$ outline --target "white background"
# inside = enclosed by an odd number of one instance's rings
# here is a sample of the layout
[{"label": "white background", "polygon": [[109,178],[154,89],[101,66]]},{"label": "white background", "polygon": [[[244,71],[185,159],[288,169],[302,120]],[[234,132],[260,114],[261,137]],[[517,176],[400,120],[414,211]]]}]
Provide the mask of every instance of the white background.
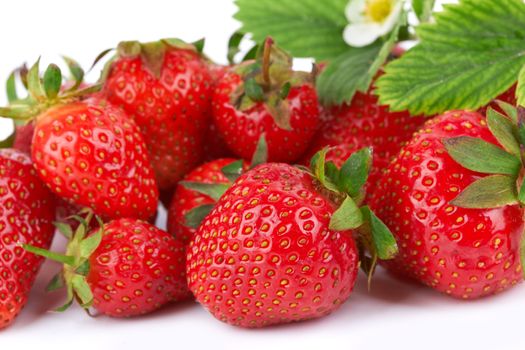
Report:
[{"label": "white background", "polygon": [[[105,317],[91,318],[75,307],[63,314],[54,314],[46,311],[60,303],[62,297],[61,293],[48,295],[42,292],[46,282],[59,267],[52,263],[47,263],[38,279],[27,306],[13,326],[0,333],[0,348],[5,349],[30,345],[46,349],[137,349],[165,347],[171,349],[251,349],[441,349],[512,350],[525,349],[525,340],[522,335],[525,310],[524,284],[501,295],[481,300],[466,302],[451,299],[419,285],[399,281],[380,271],[374,280],[371,292],[366,291],[366,282],[362,276],[349,300],[338,312],[321,320],[260,330],[246,330],[234,328],[217,321],[198,305],[190,302],[169,306],[149,316],[131,320],[118,320]],[[190,41],[207,37],[206,54],[220,62],[225,62],[227,38],[239,25],[231,18],[236,9],[230,0],[114,1],[18,1],[0,1],[0,85],[6,80],[11,70],[24,61],[31,63],[41,54],[43,63],[59,61],[59,54],[71,55],[85,67],[89,66],[98,52],[115,45],[119,40],[134,40],[149,41],[164,37],[178,37]],[[0,119],[0,140],[10,131],[9,123]],[[0,104],[6,104],[5,95],[0,92]],[[90,74],[90,80],[95,80],[98,74]]]}]

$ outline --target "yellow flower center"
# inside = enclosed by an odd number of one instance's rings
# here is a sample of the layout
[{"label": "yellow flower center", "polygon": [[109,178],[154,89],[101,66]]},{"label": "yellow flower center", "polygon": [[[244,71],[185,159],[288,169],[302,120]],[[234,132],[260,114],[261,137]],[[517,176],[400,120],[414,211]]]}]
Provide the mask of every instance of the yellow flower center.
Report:
[{"label": "yellow flower center", "polygon": [[393,0],[367,0],[365,14],[371,19],[375,22],[383,22],[390,14],[393,9]]}]

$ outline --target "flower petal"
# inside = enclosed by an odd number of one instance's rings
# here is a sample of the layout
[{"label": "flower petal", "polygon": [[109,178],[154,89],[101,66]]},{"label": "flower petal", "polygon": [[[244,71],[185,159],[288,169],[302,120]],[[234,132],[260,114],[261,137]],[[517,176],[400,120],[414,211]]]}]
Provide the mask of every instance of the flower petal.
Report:
[{"label": "flower petal", "polygon": [[403,7],[403,2],[401,1],[397,1],[397,2],[387,18],[380,24],[381,28],[379,31],[379,35],[381,36],[386,34],[390,32],[397,23]]},{"label": "flower petal", "polygon": [[347,5],[345,9],[345,13],[347,20],[351,23],[357,23],[364,22],[366,21],[366,17],[364,13],[365,12],[366,4],[366,0],[350,0]]},{"label": "flower petal", "polygon": [[381,34],[382,26],[378,24],[374,23],[358,23],[356,24],[351,24],[346,26],[343,33],[343,38],[346,43],[351,46],[358,47],[362,47],[370,44],[374,42]]}]

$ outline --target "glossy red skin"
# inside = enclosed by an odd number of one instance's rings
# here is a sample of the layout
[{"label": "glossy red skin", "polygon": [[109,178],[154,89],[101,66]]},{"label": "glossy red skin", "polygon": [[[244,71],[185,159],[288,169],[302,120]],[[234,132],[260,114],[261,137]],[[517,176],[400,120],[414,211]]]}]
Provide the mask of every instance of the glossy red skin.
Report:
[{"label": "glossy red skin", "polygon": [[148,219],[154,215],[157,209],[158,191],[153,172],[142,136],[136,125],[122,110],[99,98],[91,98],[83,101],[54,107],[38,117],[32,148],[32,157],[40,176],[52,191],[61,197],[84,207],[90,207],[97,214],[107,219],[126,217]]},{"label": "glossy red skin", "polygon": [[29,156],[17,150],[11,149],[0,149],[0,330],[10,325],[27,302],[28,295],[43,259],[24,250],[20,244],[27,244],[46,249],[50,247],[54,232],[53,222],[55,211],[55,206],[52,194],[40,180],[33,167]]},{"label": "glossy red skin", "polygon": [[332,119],[323,124],[321,128],[301,163],[309,163],[310,158],[318,151],[327,146],[336,146],[342,143],[356,150],[371,146],[373,150],[373,165],[369,177],[368,183],[373,186],[378,182],[384,170],[406,142],[410,139],[412,135],[426,120],[422,117],[413,117],[407,112],[390,112],[387,106],[378,105],[378,98],[371,88],[366,94],[357,92],[351,103],[333,107],[326,112],[332,115]]},{"label": "glossy red skin", "polygon": [[[179,184],[176,188],[175,194],[168,211],[168,232],[172,234],[176,239],[180,241],[186,246],[194,235],[197,230],[196,229],[185,226],[185,215],[193,209],[199,206],[207,204],[214,204],[215,200],[206,195],[190,190]],[[224,175],[221,170],[223,167],[236,161],[236,159],[228,158],[223,159],[218,159],[204,164],[198,167],[185,176],[184,181],[198,182],[214,184],[219,184],[221,183],[228,184],[229,180]],[[244,168],[248,168],[247,163]]]},{"label": "glossy red skin", "polygon": [[347,300],[354,286],[358,268],[358,255],[351,232],[333,232],[328,227],[330,218],[335,209],[334,204],[317,192],[313,178],[305,172],[287,164],[273,163],[260,165],[242,175],[218,202],[196,233],[188,248],[187,263],[188,284],[196,299],[218,319],[233,325],[245,327],[258,327],[317,318],[329,314]]},{"label": "glossy red skin", "polygon": [[519,252],[520,241],[524,228],[523,211],[518,205],[492,209],[467,209],[454,206],[448,203],[474,181],[486,175],[467,170],[454,161],[442,146],[442,138],[467,135],[498,144],[487,128],[483,115],[473,112],[448,112],[428,122],[402,150],[397,158],[392,162],[368,204],[392,231],[398,242],[399,254],[394,260],[384,262],[385,266],[396,273],[411,277],[439,291],[458,298],[472,299],[497,293],[517,283],[522,280]]},{"label": "glossy red skin", "polygon": [[104,87],[104,92],[110,101],[124,108],[140,127],[146,142],[160,189],[172,188],[184,175],[200,163],[203,156],[203,141],[209,122],[211,94],[210,74],[206,64],[196,52],[180,49],[171,49],[166,52],[159,79],[155,77],[145,66],[140,58],[119,58],[112,65]]},{"label": "glossy red skin", "polygon": [[128,317],[140,315],[152,312],[168,302],[184,300],[191,296],[186,284],[184,247],[166,232],[140,220],[120,219],[104,225],[104,233],[101,243],[89,259],[90,270],[86,280],[94,295],[94,308],[103,314],[115,317]]},{"label": "glossy red skin", "polygon": [[214,119],[218,129],[229,148],[238,156],[247,160],[251,159],[256,148],[257,143],[262,133],[264,133],[268,146],[268,162],[291,162],[295,161],[304,153],[318,128],[320,120],[317,96],[314,87],[308,84],[292,87],[287,98],[291,111],[290,123],[292,130],[287,131],[279,128],[263,103],[257,103],[246,111],[239,111],[231,102],[231,96],[242,83],[242,78],[231,69],[218,84],[214,92],[212,105]]}]

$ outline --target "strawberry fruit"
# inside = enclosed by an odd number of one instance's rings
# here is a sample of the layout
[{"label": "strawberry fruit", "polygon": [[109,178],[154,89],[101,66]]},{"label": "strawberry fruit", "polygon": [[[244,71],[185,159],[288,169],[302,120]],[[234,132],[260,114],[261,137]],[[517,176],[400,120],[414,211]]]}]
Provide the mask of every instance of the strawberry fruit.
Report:
[{"label": "strawberry fruit", "polygon": [[38,177],[29,156],[17,150],[9,149],[0,149],[0,329],[9,326],[27,302],[28,295],[43,259],[27,252],[21,247],[20,243],[30,244],[45,249],[49,248],[53,237],[54,229],[53,222],[55,211],[53,196]]}]

